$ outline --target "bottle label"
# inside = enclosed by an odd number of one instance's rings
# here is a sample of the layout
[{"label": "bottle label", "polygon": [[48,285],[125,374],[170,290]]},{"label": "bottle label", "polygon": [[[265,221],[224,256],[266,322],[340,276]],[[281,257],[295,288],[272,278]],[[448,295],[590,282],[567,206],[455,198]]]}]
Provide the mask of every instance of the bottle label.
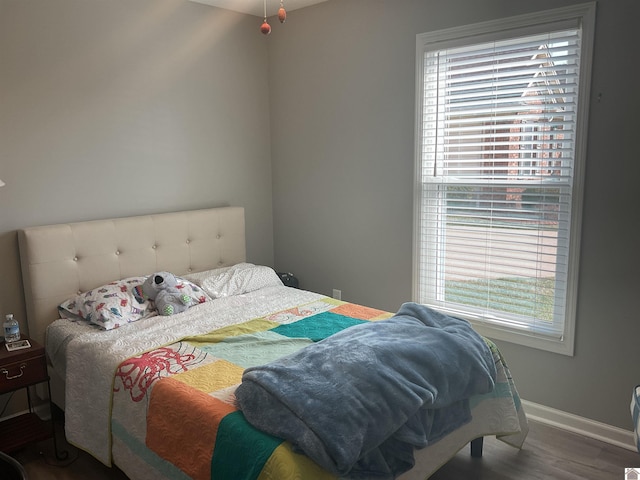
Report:
[{"label": "bottle label", "polygon": [[5,341],[9,342],[11,341],[15,341],[20,339],[20,334],[19,325],[9,325],[4,327],[4,333]]}]

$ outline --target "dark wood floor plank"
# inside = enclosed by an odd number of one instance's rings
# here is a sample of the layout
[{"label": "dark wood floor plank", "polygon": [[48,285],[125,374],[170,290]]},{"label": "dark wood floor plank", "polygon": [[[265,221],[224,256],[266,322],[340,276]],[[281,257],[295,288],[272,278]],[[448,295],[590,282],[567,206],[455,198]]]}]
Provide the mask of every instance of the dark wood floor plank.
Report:
[{"label": "dark wood floor plank", "polygon": [[530,432],[521,451],[490,437],[485,439],[483,456],[480,460],[471,458],[467,449],[463,449],[459,454],[432,476],[430,480],[455,480],[459,479],[472,480],[541,480],[545,479],[562,480],[623,480],[625,467],[637,467],[640,463],[639,453],[539,423],[530,422]]},{"label": "dark wood floor plank", "polygon": [[[625,467],[640,467],[640,454],[595,440],[535,422],[530,422],[530,432],[521,451],[491,437],[485,438],[482,458],[472,458],[468,447],[461,450],[455,457],[432,476],[431,480],[623,480]],[[69,450],[71,459],[78,458],[66,467],[55,459],[51,441],[43,441],[21,451],[14,455],[25,467],[30,479],[47,480],[126,480],[126,476],[116,469],[109,469],[87,454],[65,445]]]}]

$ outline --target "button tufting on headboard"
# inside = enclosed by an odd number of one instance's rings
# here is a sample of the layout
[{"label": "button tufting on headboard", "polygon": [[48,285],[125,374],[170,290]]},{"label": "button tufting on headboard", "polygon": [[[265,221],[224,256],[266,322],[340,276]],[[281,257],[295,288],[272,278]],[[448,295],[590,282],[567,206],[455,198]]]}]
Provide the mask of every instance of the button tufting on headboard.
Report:
[{"label": "button tufting on headboard", "polygon": [[201,271],[246,261],[244,209],[240,207],[224,207],[200,210],[26,228],[18,232],[29,332],[30,336],[42,343],[47,325],[57,318],[57,305],[70,297],[114,280],[148,274],[158,271],[169,271],[177,275]]}]

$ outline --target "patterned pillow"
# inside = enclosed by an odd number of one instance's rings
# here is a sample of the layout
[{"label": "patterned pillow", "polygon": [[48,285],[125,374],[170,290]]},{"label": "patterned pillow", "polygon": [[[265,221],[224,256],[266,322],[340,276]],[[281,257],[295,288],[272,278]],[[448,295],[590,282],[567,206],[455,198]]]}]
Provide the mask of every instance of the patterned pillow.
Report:
[{"label": "patterned pillow", "polygon": [[142,284],[146,280],[145,276],[132,277],[113,282],[75,296],[59,305],[59,312],[63,318],[80,318],[104,329],[109,330],[156,314],[150,301],[139,297],[134,293],[134,289]]},{"label": "patterned pillow", "polygon": [[[157,315],[154,303],[143,295],[141,287],[148,276],[139,276],[112,282],[79,295],[64,302],[58,307],[60,314],[63,318],[82,319],[96,325],[106,331],[145,318]],[[193,304],[206,302],[212,299],[200,287],[184,279],[177,277],[178,283],[177,287],[192,298]]]}]

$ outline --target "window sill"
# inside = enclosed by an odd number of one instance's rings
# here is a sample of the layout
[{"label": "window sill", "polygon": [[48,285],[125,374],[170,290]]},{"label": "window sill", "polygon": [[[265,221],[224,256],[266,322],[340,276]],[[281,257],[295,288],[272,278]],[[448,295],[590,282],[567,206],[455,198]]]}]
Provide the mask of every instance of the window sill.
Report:
[{"label": "window sill", "polygon": [[560,339],[553,338],[539,334],[501,327],[494,326],[475,321],[471,321],[473,328],[481,335],[493,339],[551,352],[568,356],[574,356],[574,343],[573,332],[571,332]]}]

